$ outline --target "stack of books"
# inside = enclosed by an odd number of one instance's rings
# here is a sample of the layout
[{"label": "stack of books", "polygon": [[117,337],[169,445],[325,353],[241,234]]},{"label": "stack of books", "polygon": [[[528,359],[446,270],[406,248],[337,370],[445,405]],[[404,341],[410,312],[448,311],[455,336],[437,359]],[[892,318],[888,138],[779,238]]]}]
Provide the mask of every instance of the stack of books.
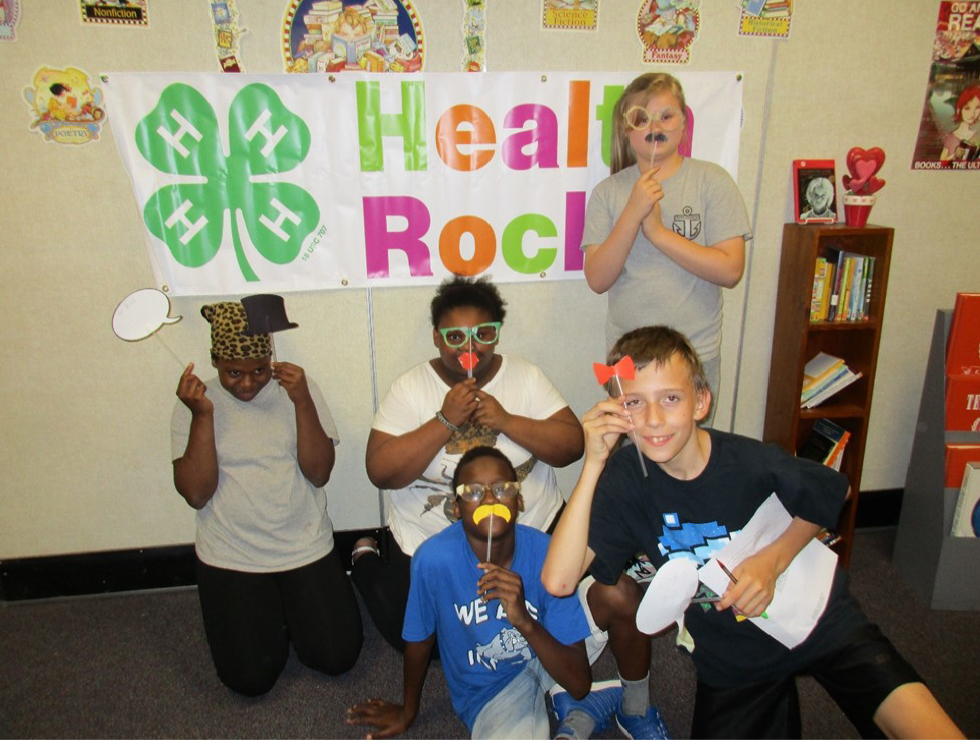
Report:
[{"label": "stack of books", "polygon": [[816,420],[811,433],[797,456],[814,460],[836,470],[840,470],[844,450],[850,438],[850,432],[832,421],[823,418]]},{"label": "stack of books", "polygon": [[813,289],[811,298],[810,321],[862,321],[868,318],[873,285],[875,257],[831,249],[826,257],[818,257],[815,263]]},{"label": "stack of books", "polygon": [[821,351],[804,366],[804,374],[800,400],[801,408],[813,408],[862,377],[862,373],[852,371],[845,363],[843,359]]}]

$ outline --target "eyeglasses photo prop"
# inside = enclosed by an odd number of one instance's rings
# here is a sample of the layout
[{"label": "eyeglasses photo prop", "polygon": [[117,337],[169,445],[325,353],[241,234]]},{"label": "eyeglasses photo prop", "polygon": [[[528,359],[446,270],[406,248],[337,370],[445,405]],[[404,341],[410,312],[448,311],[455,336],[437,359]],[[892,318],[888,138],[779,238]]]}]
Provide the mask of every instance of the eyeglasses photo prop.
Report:
[{"label": "eyeglasses photo prop", "polygon": [[482,500],[489,489],[498,502],[509,502],[520,492],[520,483],[515,481],[503,481],[488,486],[476,483],[470,484],[461,484],[457,486],[456,491],[457,496],[470,503],[476,503]]},{"label": "eyeglasses photo prop", "polygon": [[667,140],[664,132],[671,133],[679,129],[684,121],[683,115],[679,109],[671,107],[658,111],[650,112],[640,106],[632,106],[624,115],[624,120],[628,128],[641,131],[645,130],[655,123],[660,129],[655,135],[652,131],[646,136],[646,141],[654,143],[650,158],[650,167],[654,167],[656,151],[658,144]]},{"label": "eyeglasses photo prop", "polygon": [[487,490],[490,490],[498,503],[478,507],[473,514],[473,520],[476,525],[484,518],[489,518],[487,542],[486,562],[490,562],[492,550],[492,536],[494,512],[498,511],[505,521],[510,521],[510,511],[501,503],[513,500],[520,491],[520,483],[515,481],[502,481],[490,485],[476,484],[461,484],[456,487],[457,496],[470,503],[476,503],[483,500]]},{"label": "eyeglasses photo prop", "polygon": [[[604,385],[614,378],[619,397],[624,395],[620,378],[632,380],[635,376],[635,364],[630,356],[626,355],[612,367],[599,363],[593,363],[594,372],[600,385]],[[645,461],[637,440],[635,430],[630,433],[635,446],[644,477],[648,477]],[[624,402],[623,407],[632,422],[632,418]]]},{"label": "eyeglasses photo prop", "polygon": [[468,350],[459,357],[459,361],[462,367],[466,369],[468,378],[473,378],[473,368],[479,359],[472,351],[472,343],[475,339],[478,344],[489,345],[495,344],[498,340],[501,321],[483,323],[470,327],[449,327],[438,329],[448,347],[455,349],[467,344]]}]

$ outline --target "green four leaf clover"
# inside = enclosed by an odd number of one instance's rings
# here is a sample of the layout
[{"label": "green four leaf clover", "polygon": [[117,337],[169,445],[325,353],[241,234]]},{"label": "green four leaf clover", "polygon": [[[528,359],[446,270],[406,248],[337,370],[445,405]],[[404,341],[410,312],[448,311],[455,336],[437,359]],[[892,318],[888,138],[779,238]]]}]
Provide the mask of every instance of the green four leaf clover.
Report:
[{"label": "green four leaf clover", "polygon": [[302,163],[308,153],[311,139],[308,125],[286,107],[272,88],[255,82],[238,91],[229,109],[229,155],[223,155],[218,121],[212,105],[193,86],[173,83],[164,90],[155,108],[140,121],[135,131],[136,144],[143,157],[161,172],[181,176],[181,182],[160,187],[147,201],[142,215],[149,231],[166,243],[177,262],[188,267],[199,267],[210,261],[219,251],[224,231],[225,211],[229,212],[231,233],[239,266],[246,281],[259,280],[246,258],[240,233],[239,216],[256,250],[271,263],[286,264],[297,258],[305,238],[319,225],[320,211],[313,197],[298,185],[274,180],[272,176],[290,171]]}]

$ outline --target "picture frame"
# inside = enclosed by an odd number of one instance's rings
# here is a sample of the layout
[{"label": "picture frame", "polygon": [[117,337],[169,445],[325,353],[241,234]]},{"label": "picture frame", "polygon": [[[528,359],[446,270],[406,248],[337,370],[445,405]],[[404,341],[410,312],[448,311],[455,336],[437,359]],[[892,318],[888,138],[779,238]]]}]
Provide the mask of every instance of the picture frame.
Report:
[{"label": "picture frame", "polygon": [[793,161],[794,209],[796,222],[801,224],[814,223],[835,223],[838,219],[837,195],[835,169],[835,161],[831,159],[799,159]]}]

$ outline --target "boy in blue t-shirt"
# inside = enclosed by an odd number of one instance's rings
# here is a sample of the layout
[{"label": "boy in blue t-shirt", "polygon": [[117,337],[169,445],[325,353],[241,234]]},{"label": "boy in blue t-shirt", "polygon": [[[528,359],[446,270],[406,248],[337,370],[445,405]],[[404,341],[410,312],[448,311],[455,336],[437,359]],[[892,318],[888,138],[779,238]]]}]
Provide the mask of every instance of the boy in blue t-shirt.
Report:
[{"label": "boy in blue t-shirt", "polygon": [[544,691],[556,681],[577,701],[590,693],[591,673],[585,642],[592,632],[579,598],[550,596],[541,584],[540,574],[549,543],[548,535],[515,522],[523,504],[512,463],[496,449],[480,446],[464,454],[456,469],[453,482],[455,523],[423,544],[412,557],[411,584],[404,626],[404,697],[402,705],[376,699],[353,706],[348,713],[349,724],[370,724],[380,729],[371,737],[385,737],[405,732],[416,718],[432,647],[438,635],[439,652],[454,709],[475,738],[505,737],[546,738],[551,734]]}]

